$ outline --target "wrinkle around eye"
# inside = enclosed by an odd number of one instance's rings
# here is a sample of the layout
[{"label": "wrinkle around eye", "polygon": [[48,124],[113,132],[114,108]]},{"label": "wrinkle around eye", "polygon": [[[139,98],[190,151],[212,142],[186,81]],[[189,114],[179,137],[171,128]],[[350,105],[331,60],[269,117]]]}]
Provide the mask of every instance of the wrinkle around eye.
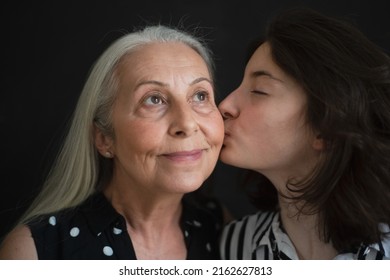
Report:
[{"label": "wrinkle around eye", "polygon": [[[202,103],[210,101],[210,94],[206,91],[197,91],[193,96],[192,100],[194,100],[196,102]],[[196,100],[201,94],[204,95],[204,99],[202,100]]]},{"label": "wrinkle around eye", "polygon": [[140,101],[141,106],[146,106],[150,107],[163,105],[167,104],[167,101],[165,97],[161,93],[157,92],[153,92],[146,94]]},{"label": "wrinkle around eye", "polygon": [[203,115],[207,115],[215,111],[217,111],[219,112],[218,108],[212,97],[211,98],[209,94],[208,93],[204,101],[195,101],[191,104],[194,111],[198,112],[198,113]]},{"label": "wrinkle around eye", "polygon": [[[142,117],[153,118],[159,117],[163,116],[166,111],[167,111],[169,106],[168,102],[164,96],[160,93],[149,93],[151,94],[147,94],[142,98],[140,99],[136,108],[134,108],[134,114]],[[155,100],[152,99],[157,99]]]}]

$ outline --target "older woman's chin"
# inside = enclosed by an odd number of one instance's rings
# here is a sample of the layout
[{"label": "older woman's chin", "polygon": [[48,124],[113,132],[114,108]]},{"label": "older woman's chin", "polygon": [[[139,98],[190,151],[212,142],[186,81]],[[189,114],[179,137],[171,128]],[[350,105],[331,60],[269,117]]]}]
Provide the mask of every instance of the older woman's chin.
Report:
[{"label": "older woman's chin", "polygon": [[192,192],[198,190],[202,185],[209,175],[203,175],[203,174],[196,177],[197,176],[189,176],[185,177],[185,176],[174,179],[176,181],[168,186],[171,191],[171,192],[179,194],[184,194]]}]

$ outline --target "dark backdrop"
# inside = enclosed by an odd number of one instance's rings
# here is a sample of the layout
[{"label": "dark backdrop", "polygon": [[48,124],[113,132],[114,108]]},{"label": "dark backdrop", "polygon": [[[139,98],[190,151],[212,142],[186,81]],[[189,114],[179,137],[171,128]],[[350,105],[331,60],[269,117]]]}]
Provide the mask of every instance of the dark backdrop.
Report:
[{"label": "dark backdrop", "polygon": [[[35,196],[55,154],[91,64],[111,42],[125,32],[130,31],[136,26],[159,22],[174,25],[180,24],[187,28],[201,27],[200,31],[208,41],[215,54],[217,69],[217,88],[219,95],[218,102],[239,84],[244,66],[244,56],[247,43],[260,32],[268,18],[280,9],[290,6],[302,5],[315,8],[329,15],[345,16],[352,20],[366,35],[389,53],[390,47],[390,6],[388,0],[356,0],[298,1],[264,0],[251,1],[199,0],[194,1],[182,0],[143,0],[137,1],[123,0],[97,1],[68,0],[64,1],[14,1],[2,2],[1,15],[2,75],[0,107],[0,146],[1,150],[0,165],[0,236],[10,229],[12,225]],[[236,218],[255,211],[239,187],[243,171],[220,163],[209,181],[214,187],[214,192]]]}]

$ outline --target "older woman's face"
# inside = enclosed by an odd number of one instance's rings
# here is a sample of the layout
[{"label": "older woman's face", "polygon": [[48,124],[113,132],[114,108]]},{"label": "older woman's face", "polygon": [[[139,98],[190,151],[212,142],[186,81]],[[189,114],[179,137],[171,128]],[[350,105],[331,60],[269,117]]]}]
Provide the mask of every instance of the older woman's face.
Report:
[{"label": "older woman's face", "polygon": [[307,97],[302,87],[286,74],[273,62],[269,45],[265,43],[257,49],[247,64],[241,85],[219,104],[220,112],[225,116],[225,136],[224,145],[221,152],[221,161],[232,165],[257,171],[265,175],[274,182],[282,178],[282,185],[288,178],[304,176],[313,164],[317,152],[312,145],[316,139],[306,125],[305,116]]},{"label": "older woman's face", "polygon": [[214,92],[211,78],[207,66],[201,57],[193,50],[184,44],[174,43],[158,43],[145,46],[124,58],[118,69],[119,79],[119,89],[112,114],[114,133],[111,149],[114,155],[114,179],[121,183],[144,189],[150,188],[153,192],[185,193],[197,189],[211,173],[217,161],[223,140],[223,121],[214,100]]}]

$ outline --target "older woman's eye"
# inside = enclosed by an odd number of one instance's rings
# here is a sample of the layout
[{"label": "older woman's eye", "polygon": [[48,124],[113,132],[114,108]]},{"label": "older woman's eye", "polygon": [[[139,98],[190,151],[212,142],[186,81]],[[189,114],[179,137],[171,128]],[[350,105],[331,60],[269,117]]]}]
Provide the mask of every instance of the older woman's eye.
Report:
[{"label": "older woman's eye", "polygon": [[203,102],[208,100],[209,94],[205,91],[201,91],[196,93],[195,94],[193,97],[193,101],[198,102]]},{"label": "older woman's eye", "polygon": [[154,95],[147,97],[144,101],[144,103],[147,105],[159,105],[164,103],[164,101],[162,97],[158,95]]}]

